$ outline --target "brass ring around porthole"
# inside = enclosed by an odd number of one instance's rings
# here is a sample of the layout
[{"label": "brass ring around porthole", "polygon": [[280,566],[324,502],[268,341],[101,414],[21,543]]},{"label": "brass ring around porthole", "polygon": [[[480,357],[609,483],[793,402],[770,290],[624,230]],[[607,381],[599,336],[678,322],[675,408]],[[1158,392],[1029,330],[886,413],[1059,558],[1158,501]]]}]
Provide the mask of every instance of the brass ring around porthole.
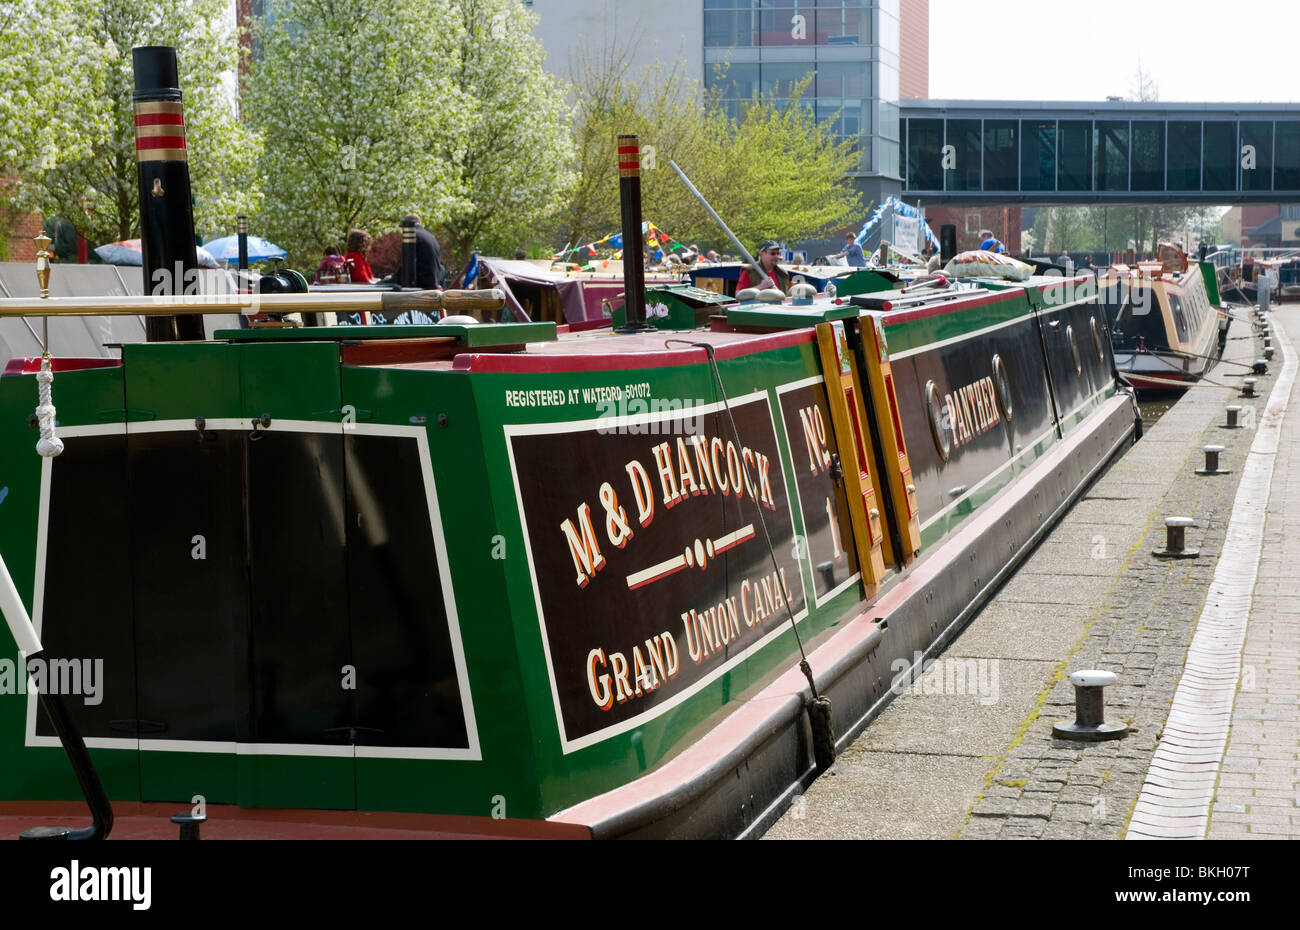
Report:
[{"label": "brass ring around porthole", "polygon": [[934,381],[930,380],[926,383],[925,392],[929,423],[936,448],[944,462],[948,462],[951,452],[951,441],[944,426],[944,407],[941,395]]},{"label": "brass ring around porthole", "polygon": [[1012,420],[1014,413],[1014,408],[1009,377],[1005,363],[998,354],[994,354],[992,360],[992,368],[993,378],[998,404],[1004,419],[1008,421]]},{"label": "brass ring around porthole", "polygon": [[1090,325],[1091,333],[1098,360],[1099,362],[1104,363],[1105,359],[1105,355],[1103,342],[1096,316],[1090,316]]},{"label": "brass ring around porthole", "polygon": [[1082,375],[1082,363],[1076,340],[1074,334],[1072,325],[1067,325],[1066,332],[1066,337],[1069,344],[1073,365],[1077,375]]}]

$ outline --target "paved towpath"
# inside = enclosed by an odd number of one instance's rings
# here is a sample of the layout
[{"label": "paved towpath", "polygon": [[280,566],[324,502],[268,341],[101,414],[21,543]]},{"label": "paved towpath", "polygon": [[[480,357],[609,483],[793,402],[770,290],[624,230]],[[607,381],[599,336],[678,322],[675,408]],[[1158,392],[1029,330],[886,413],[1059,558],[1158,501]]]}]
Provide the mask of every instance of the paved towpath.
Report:
[{"label": "paved towpath", "polygon": [[[1240,659],[1240,675],[1206,835],[1213,839],[1242,838],[1300,838],[1300,382],[1293,385],[1278,436],[1263,530],[1263,543]],[[1270,315],[1273,326],[1282,330],[1293,351],[1300,346],[1300,310],[1284,304]]]},{"label": "paved towpath", "polygon": [[[1206,382],[1192,389],[1091,489],[922,679],[905,690],[767,834],[768,838],[1119,838],[1126,834],[1148,776],[1223,547],[1241,473],[1257,430],[1222,430],[1226,404],[1242,404],[1248,421],[1263,413],[1263,401],[1238,398],[1242,368],[1220,363]],[[1134,732],[1121,742],[1072,744],[1051,737],[1052,722],[1073,719],[1073,689],[1064,678],[1070,670],[1091,667],[1116,671],[1120,682],[1107,690],[1108,718],[1128,723]],[[1160,561],[1149,552],[1164,545],[1164,516],[1191,515],[1200,525],[1188,531],[1188,545],[1204,550],[1199,560]],[[1296,751],[1267,745],[1285,758],[1262,764],[1269,776],[1234,787],[1278,799]],[[1279,624],[1254,628],[1246,640],[1281,657],[1288,648],[1295,673],[1295,627]],[[1233,323],[1225,361],[1250,361],[1260,345],[1245,323]],[[1278,550],[1261,562],[1261,586],[1271,583],[1283,599],[1285,567],[1296,564],[1293,552]],[[1290,720],[1297,713],[1294,677],[1288,683],[1273,662],[1274,709],[1241,711],[1263,717],[1285,715],[1275,707],[1290,694]],[[1235,470],[1230,476],[1198,477],[1203,444],[1224,444],[1223,467]],[[1300,547],[1300,494],[1292,494],[1293,538]],[[1277,377],[1276,363],[1257,388],[1267,398]],[[1253,720],[1252,736],[1280,721]],[[1216,806],[1212,830],[1225,821]],[[1299,406],[1291,408],[1291,420],[1300,420]],[[1247,809],[1245,800],[1222,801]]]}]

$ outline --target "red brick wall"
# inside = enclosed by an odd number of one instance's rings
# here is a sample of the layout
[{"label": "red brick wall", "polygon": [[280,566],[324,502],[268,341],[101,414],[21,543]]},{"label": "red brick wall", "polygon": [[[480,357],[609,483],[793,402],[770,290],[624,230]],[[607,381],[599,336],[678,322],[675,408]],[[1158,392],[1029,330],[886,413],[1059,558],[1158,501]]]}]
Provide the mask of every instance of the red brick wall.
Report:
[{"label": "red brick wall", "polygon": [[951,224],[956,226],[958,251],[978,249],[981,241],[979,234],[980,229],[990,229],[1004,244],[1009,252],[1020,252],[1021,210],[1018,206],[1002,207],[998,206],[956,207],[931,206],[925,208],[927,222],[938,237],[942,225]]},{"label": "red brick wall", "polygon": [[[33,238],[41,233],[43,227],[42,218],[38,215],[24,215],[18,217],[8,244],[8,260],[15,262],[34,262],[36,249]],[[0,228],[8,227],[8,214],[0,207]]]},{"label": "red brick wall", "polygon": [[929,44],[929,0],[902,0],[900,26],[901,39],[900,60],[900,99],[929,97],[928,82]]},{"label": "red brick wall", "polygon": [[14,219],[6,208],[7,198],[10,194],[9,187],[15,179],[10,176],[0,175],[0,235],[4,235],[13,220],[8,244],[8,261],[35,261],[35,246],[32,239],[43,231],[42,218],[38,215],[21,215]]},{"label": "red brick wall", "polygon": [[1280,214],[1280,206],[1272,204],[1250,204],[1241,206],[1241,231],[1244,247],[1267,247],[1275,244],[1273,240],[1257,239],[1251,235],[1252,231],[1276,217]]}]

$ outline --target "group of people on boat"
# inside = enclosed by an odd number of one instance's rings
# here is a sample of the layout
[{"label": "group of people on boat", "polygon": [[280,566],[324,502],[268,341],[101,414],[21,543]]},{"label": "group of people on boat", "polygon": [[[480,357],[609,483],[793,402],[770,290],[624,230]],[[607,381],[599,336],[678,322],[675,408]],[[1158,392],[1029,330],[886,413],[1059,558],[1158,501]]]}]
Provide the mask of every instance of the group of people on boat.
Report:
[{"label": "group of people on boat", "polygon": [[[358,283],[362,284],[397,283],[396,275],[380,280],[373,272],[366,256],[374,240],[365,230],[355,229],[349,232],[346,241],[346,252],[341,256],[336,246],[327,246],[314,278],[316,284]],[[436,238],[424,226],[418,214],[410,213],[403,220],[403,226],[414,225],[416,256],[415,285],[424,289],[438,289],[445,285],[446,271],[441,262],[440,248]]]}]

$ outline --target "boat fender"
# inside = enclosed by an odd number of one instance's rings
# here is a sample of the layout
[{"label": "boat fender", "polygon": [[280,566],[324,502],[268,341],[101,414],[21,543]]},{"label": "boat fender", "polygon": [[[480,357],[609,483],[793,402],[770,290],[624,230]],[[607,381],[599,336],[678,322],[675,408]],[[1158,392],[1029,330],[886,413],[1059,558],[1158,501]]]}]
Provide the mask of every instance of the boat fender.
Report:
[{"label": "boat fender", "polygon": [[790,297],[799,300],[809,300],[817,294],[817,289],[811,284],[801,282],[792,286],[790,290]]},{"label": "boat fender", "polygon": [[813,736],[813,752],[815,764],[820,773],[830,768],[835,758],[834,734],[831,713],[831,703],[828,697],[821,695],[814,699],[808,707],[809,719]]},{"label": "boat fender", "polygon": [[38,404],[35,411],[41,434],[35,449],[42,457],[49,458],[57,456],[63,451],[64,445],[55,433],[55,419],[56,409],[52,402],[52,384],[54,376],[51,366],[50,356],[46,353],[42,356],[41,369],[36,375],[38,386]]},{"label": "boat fender", "polygon": [[736,294],[737,301],[742,302],[751,301],[757,299],[759,292],[757,288],[750,287],[739,290]]},{"label": "boat fender", "polygon": [[780,303],[784,301],[785,295],[779,288],[767,288],[758,292],[756,296],[760,302],[771,303]]},{"label": "boat fender", "polygon": [[444,317],[435,325],[446,324],[444,325],[461,326],[476,325],[480,322],[475,318],[468,315],[453,315]]}]

